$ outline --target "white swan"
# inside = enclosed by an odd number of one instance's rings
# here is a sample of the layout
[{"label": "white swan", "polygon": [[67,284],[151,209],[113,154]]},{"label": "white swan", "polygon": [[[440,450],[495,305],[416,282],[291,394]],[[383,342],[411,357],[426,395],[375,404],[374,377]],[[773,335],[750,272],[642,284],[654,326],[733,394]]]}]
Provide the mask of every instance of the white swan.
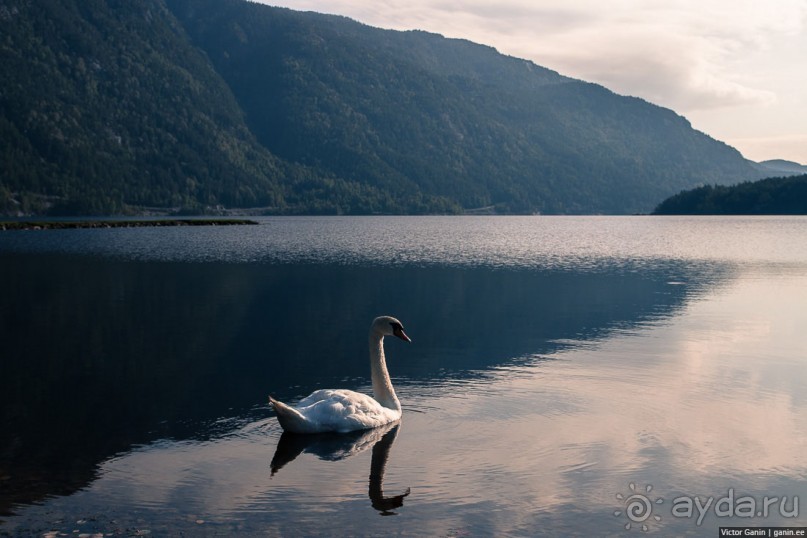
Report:
[{"label": "white swan", "polygon": [[276,412],[279,423],[285,431],[297,433],[346,432],[378,427],[397,420],[401,418],[401,406],[393,388],[386,365],[383,342],[384,336],[395,336],[407,342],[412,341],[404,332],[402,324],[395,318],[388,316],[380,316],[372,322],[369,333],[369,344],[372,386],[375,398],[354,391],[342,389],[320,389],[300,401],[295,408],[274,399],[270,395],[269,400]]}]

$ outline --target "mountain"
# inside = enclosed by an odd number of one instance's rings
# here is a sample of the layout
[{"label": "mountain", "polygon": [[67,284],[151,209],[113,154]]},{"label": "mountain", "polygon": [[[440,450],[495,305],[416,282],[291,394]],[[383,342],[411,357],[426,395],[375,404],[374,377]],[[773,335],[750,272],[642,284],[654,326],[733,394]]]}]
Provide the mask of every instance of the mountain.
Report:
[{"label": "mountain", "polygon": [[265,146],[282,158],[327,170],[339,176],[382,185],[386,190],[400,188],[447,196],[468,209],[493,205],[506,212],[585,213],[621,213],[648,210],[659,200],[683,188],[707,182],[725,183],[761,177],[737,151],[694,130],[682,116],[638,99],[619,96],[602,87],[565,77],[524,60],[503,56],[492,48],[421,32],[399,32],[377,29],[340,17],[303,13],[233,0],[171,0],[167,2],[199,47],[204,49],[241,104],[251,129]]},{"label": "mountain", "polygon": [[[332,212],[332,200],[359,198],[365,205],[376,204],[380,211],[401,212],[401,208],[385,202],[390,197],[371,185],[353,183],[280,159],[259,143],[244,121],[244,113],[230,88],[214,69],[204,52],[193,45],[180,24],[161,0],[38,0],[34,2],[4,2],[0,7],[0,70],[4,84],[0,94],[0,214],[114,214],[149,211],[209,212],[220,205],[239,208],[262,207],[275,212]],[[424,210],[450,211],[454,206],[442,199]],[[431,200],[422,197],[406,208],[418,210]]]},{"label": "mountain", "polygon": [[684,191],[665,200],[655,208],[654,214],[667,215],[676,214],[699,215],[807,215],[807,174],[798,176],[768,178],[753,182],[746,182],[731,186],[705,186],[690,190]]},{"label": "mountain", "polygon": [[489,47],[419,31],[404,32],[376,29],[342,17],[292,11],[238,0],[6,0],[0,8],[0,71],[5,82],[0,95],[0,212],[122,213],[147,209],[205,211],[221,206],[277,213],[448,213],[480,209],[509,213],[626,213],[647,211],[667,195],[704,183],[732,183],[765,176],[734,149],[693,129],[684,117],[636,98],[619,96],[598,85],[568,78],[525,60],[504,56]]},{"label": "mountain", "polygon": [[807,173],[807,165],[803,165],[795,162],[781,159],[771,160],[763,161],[758,163],[762,168],[765,173],[770,174],[776,173],[789,175],[791,174],[795,175]]}]

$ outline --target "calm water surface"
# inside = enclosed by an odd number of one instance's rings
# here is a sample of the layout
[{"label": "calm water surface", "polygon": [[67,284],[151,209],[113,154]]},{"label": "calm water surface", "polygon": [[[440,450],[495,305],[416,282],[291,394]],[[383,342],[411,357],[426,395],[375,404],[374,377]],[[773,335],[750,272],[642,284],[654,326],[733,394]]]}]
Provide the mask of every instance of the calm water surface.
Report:
[{"label": "calm water surface", "polygon": [[[0,233],[0,535],[85,534],[179,536],[245,535],[320,536],[346,535],[521,536],[717,536],[719,526],[807,526],[807,218],[506,217],[365,218],[268,218],[251,227],[24,231]],[[400,317],[414,343],[387,341],[388,365],[405,410],[402,423],[364,433],[304,438],[283,435],[265,400],[269,392],[291,403],[318,388],[339,387],[370,391],[365,332],[374,316],[384,313]]]}]

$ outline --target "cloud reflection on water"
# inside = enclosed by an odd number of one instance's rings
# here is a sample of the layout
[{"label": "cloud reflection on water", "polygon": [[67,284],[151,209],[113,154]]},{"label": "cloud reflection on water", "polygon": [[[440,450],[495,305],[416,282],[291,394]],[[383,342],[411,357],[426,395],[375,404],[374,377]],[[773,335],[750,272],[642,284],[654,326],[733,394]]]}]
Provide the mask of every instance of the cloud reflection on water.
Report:
[{"label": "cloud reflection on water", "polygon": [[[665,494],[716,495],[732,487],[751,493],[779,495],[803,494],[803,482],[807,468],[807,404],[802,387],[807,386],[803,332],[807,317],[799,305],[807,304],[807,276],[792,277],[786,284],[749,274],[709,298],[693,301],[678,315],[624,335],[614,334],[596,343],[558,352],[535,368],[534,375],[511,377],[507,370],[480,390],[474,390],[460,406],[448,395],[437,396],[429,405],[442,411],[439,417],[411,419],[428,423],[413,430],[422,431],[440,427],[452,441],[451,450],[432,454],[421,481],[457,485],[444,473],[461,461],[466,471],[455,482],[480,473],[485,474],[485,497],[513,499],[509,492],[518,491],[526,521],[541,520],[540,512],[590,511],[614,506],[613,494],[635,481],[654,484],[655,490]],[[686,521],[673,521],[677,532],[701,533]],[[510,503],[507,509],[519,515],[523,512]],[[407,439],[402,439],[401,452],[408,452]],[[473,490],[471,483],[459,489]]]},{"label": "cloud reflection on water", "polygon": [[[732,486],[753,494],[791,494],[805,490],[807,413],[804,337],[807,276],[795,250],[767,263],[762,258],[786,246],[768,246],[748,263],[726,262],[718,247],[712,263],[676,254],[709,220],[684,225],[685,237],[669,237],[629,264],[631,236],[625,229],[605,251],[623,252],[623,257],[575,269],[407,266],[152,263],[28,255],[5,256],[0,271],[10,288],[0,313],[14,323],[3,324],[5,349],[15,360],[4,363],[4,423],[11,442],[0,455],[12,462],[15,475],[5,482],[21,489],[8,495],[20,515],[2,530],[68,521],[76,514],[95,514],[97,532],[107,523],[132,524],[146,518],[155,532],[280,534],[292,524],[300,535],[338,529],[341,534],[533,534],[535,530],[620,535],[624,527],[613,516],[616,495],[632,482],[651,483],[659,494],[719,495]],[[359,388],[366,384],[365,323],[382,306],[404,318],[418,345],[391,353],[390,369],[406,410],[385,477],[392,492],[413,488],[397,518],[378,518],[368,499],[367,469],[373,467],[374,451],[328,462],[305,451],[272,478],[271,459],[281,433],[267,408],[251,407],[273,389],[293,397],[326,383]],[[723,250],[757,248],[795,220],[777,220],[745,246],[736,234]],[[668,534],[703,534],[690,522],[666,518],[660,523]],[[19,462],[44,471],[43,489],[32,492]],[[675,220],[653,219],[640,223],[677,231]],[[525,261],[542,254],[518,248],[509,254]],[[37,339],[46,328],[66,339]],[[660,261],[652,254],[670,246],[673,254]],[[718,220],[721,233],[740,221]],[[314,340],[307,328],[312,323],[324,331]],[[577,220],[549,220],[575,230]],[[572,249],[581,256],[588,239]],[[556,229],[552,241],[566,237]]]},{"label": "cloud reflection on water", "polygon": [[[715,295],[690,302],[675,318],[658,320],[640,328],[556,352],[548,360],[495,369],[480,380],[458,380],[425,388],[406,384],[400,398],[422,412],[405,413],[406,428],[395,444],[393,477],[396,491],[411,484],[414,499],[400,513],[427,524],[428,533],[449,533],[469,523],[483,506],[490,518],[472,523],[476,530],[515,534],[537,525],[561,525],[572,517],[577,529],[622,528],[608,517],[615,506],[614,495],[632,482],[651,483],[659,494],[718,494],[733,486],[751,493],[789,495],[806,473],[807,409],[801,388],[807,383],[803,361],[796,360],[793,349],[804,350],[800,330],[806,320],[795,316],[807,299],[807,277],[798,276],[778,285],[762,278],[741,278]],[[385,458],[398,430],[378,432],[319,450],[306,442],[294,457],[301,460],[271,477],[270,462],[274,440],[283,441],[273,418],[206,442],[159,442],[103,463],[98,478],[87,490],[56,504],[90,506],[103,503],[146,509],[178,504],[187,513],[211,523],[281,532],[293,520],[301,534],[321,528],[319,518],[325,512],[338,528],[359,534],[390,530],[356,516],[367,503],[367,448],[374,447],[370,465],[377,466],[375,449],[387,438]],[[677,534],[702,532],[691,521],[666,520],[661,523]],[[744,317],[729,314],[738,310],[750,313]]]}]

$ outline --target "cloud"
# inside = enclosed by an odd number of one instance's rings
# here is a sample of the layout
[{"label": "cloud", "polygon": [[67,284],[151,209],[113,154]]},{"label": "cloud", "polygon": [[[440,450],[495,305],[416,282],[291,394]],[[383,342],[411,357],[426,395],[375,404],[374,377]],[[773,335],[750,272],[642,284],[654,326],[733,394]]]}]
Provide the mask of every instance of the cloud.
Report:
[{"label": "cloud", "polygon": [[[626,29],[603,34],[586,29],[586,35],[556,42],[532,54],[562,73],[602,84],[619,93],[639,96],[655,103],[686,111],[750,104],[765,106],[775,103],[775,93],[746,82],[737,79],[720,68],[724,55],[717,46],[702,38],[661,33],[650,29]],[[585,42],[585,46],[574,45]]]}]

